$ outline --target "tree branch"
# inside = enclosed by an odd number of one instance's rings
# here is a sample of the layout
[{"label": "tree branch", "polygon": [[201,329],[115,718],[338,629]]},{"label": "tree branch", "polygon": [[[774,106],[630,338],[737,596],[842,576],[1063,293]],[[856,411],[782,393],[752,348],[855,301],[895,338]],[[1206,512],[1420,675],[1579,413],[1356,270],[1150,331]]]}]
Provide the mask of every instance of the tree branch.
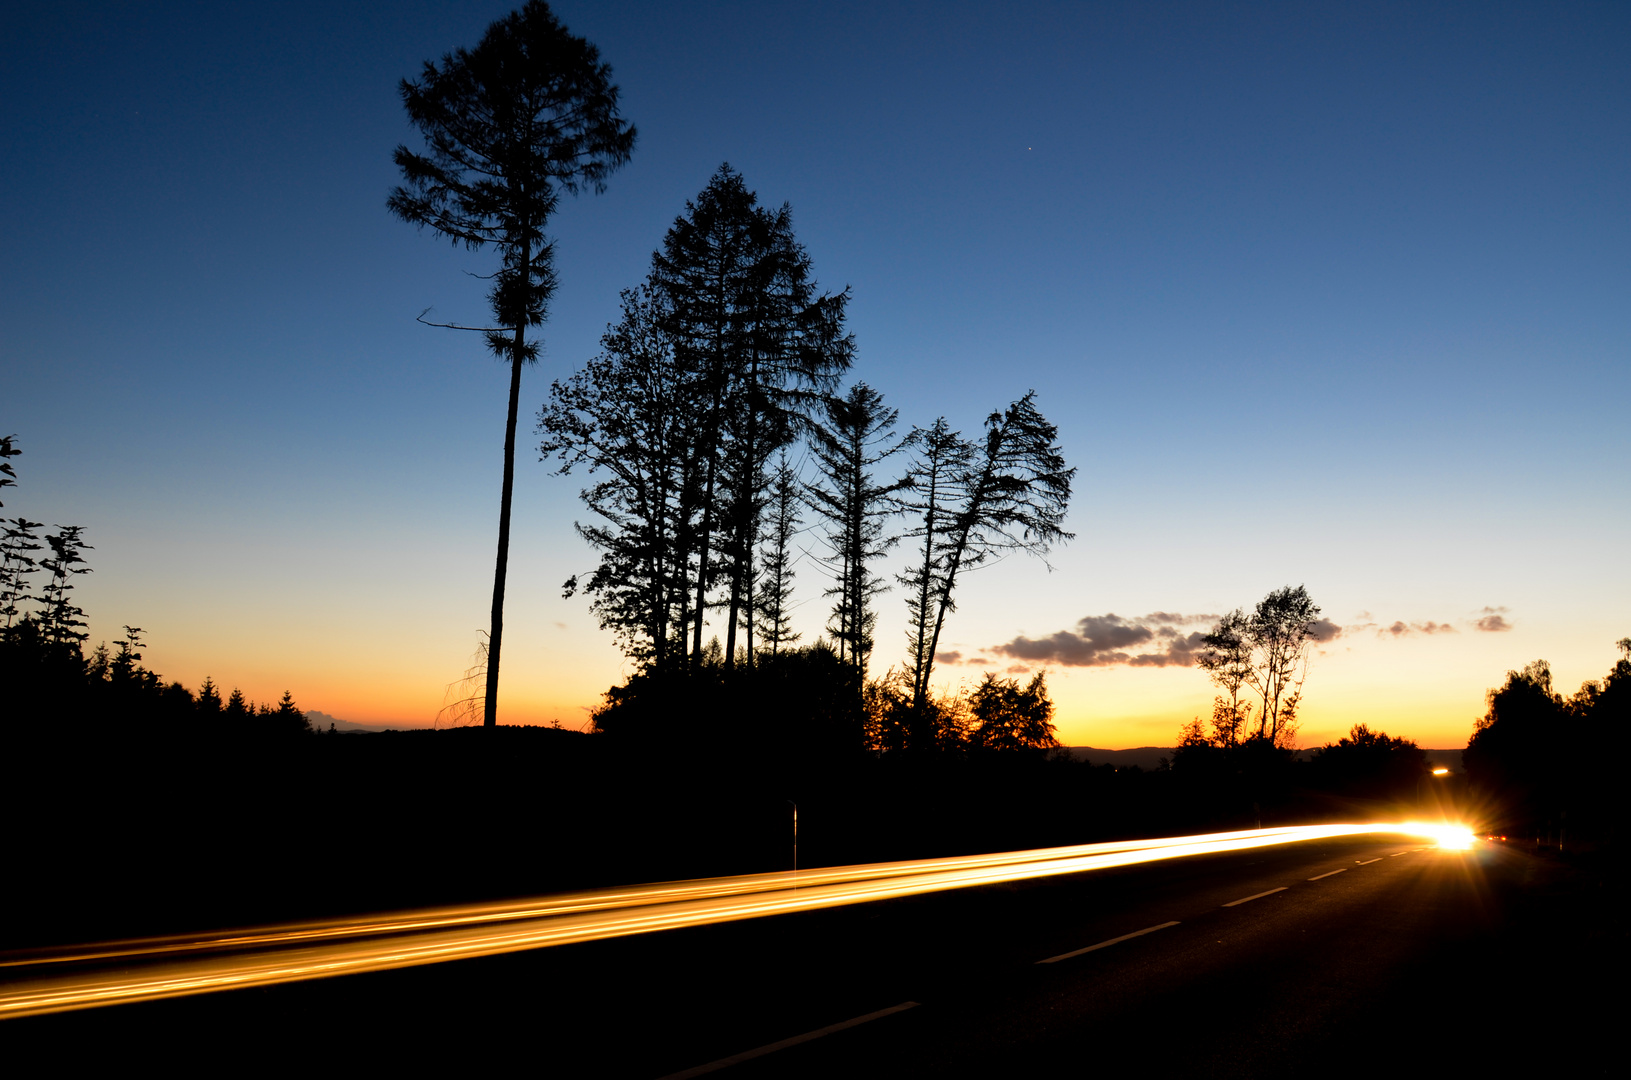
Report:
[{"label": "tree branch", "polygon": [[488,333],[503,333],[514,329],[507,327],[496,327],[490,328],[465,326],[456,324],[442,323],[428,321],[423,317],[433,308],[425,308],[415,320],[427,326]]}]

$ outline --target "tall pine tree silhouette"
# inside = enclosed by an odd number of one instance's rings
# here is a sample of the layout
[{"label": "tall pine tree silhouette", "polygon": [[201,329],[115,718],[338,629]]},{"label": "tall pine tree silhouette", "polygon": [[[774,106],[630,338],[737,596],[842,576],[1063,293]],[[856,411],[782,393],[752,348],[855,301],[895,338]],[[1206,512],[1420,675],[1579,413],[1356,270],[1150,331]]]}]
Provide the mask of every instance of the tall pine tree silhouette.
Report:
[{"label": "tall pine tree silhouette", "polygon": [[569,33],[542,0],[531,0],[524,8],[492,24],[474,50],[459,49],[425,65],[419,80],[404,80],[399,90],[408,115],[426,143],[423,154],[399,145],[393,157],[405,181],[387,200],[391,212],[409,223],[430,228],[469,250],[497,246],[501,256],[489,295],[495,327],[455,327],[483,331],[490,349],[511,365],[499,530],[487,658],[484,725],[496,725],[514,467],[514,449],[522,366],[536,360],[540,349],[526,331],[543,323],[556,282],[552,244],[543,231],[563,192],[603,191],[607,176],[630,158],[636,130],[622,119],[610,70],[592,44]]}]

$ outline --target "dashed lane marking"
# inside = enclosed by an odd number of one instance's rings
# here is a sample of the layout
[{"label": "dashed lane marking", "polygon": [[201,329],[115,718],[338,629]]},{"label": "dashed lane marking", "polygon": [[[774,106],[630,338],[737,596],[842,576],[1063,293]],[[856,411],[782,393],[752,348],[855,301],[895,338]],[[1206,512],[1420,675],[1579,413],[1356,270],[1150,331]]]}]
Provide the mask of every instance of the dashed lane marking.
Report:
[{"label": "dashed lane marking", "polygon": [[1357,862],[1356,865],[1362,866],[1379,861],[1384,857],[1378,857],[1367,860],[1362,860]]},{"label": "dashed lane marking", "polygon": [[684,1080],[716,1071],[875,1020],[916,1007],[920,1004],[911,1000],[899,1004],[822,1028],[665,1076],[661,1080]]},{"label": "dashed lane marking", "polygon": [[1311,882],[1320,880],[1343,872],[1348,868],[1340,868],[1317,876],[1306,879]]},{"label": "dashed lane marking", "polygon": [[1410,853],[1408,850],[1395,853],[1388,857],[1397,857],[1406,854]]},{"label": "dashed lane marking", "polygon": [[1233,907],[1260,898],[1275,894],[1281,891],[1286,891],[1287,887],[1280,887],[1232,901],[1221,906],[1226,907]]},{"label": "dashed lane marking", "polygon": [[1179,924],[1178,920],[1174,920],[1100,942],[1086,947],[1038,961],[1037,964],[1049,964],[1068,959],[1078,956]]}]

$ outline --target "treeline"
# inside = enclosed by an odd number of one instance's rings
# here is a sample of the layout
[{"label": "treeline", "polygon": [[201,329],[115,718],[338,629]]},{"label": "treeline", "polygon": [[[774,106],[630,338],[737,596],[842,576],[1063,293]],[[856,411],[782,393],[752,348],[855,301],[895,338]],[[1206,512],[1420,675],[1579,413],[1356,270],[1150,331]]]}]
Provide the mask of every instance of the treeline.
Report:
[{"label": "treeline", "polygon": [[[225,699],[209,677],[196,694],[177,682],[167,682],[142,664],[142,628],[127,625],[111,650],[105,642],[86,654],[88,633],[84,610],[75,603],[76,579],[91,572],[83,553],[94,549],[85,540],[83,526],[55,526],[57,531],[41,536],[42,523],[19,516],[0,520],[5,532],[0,541],[0,693],[8,734],[26,733],[38,736],[69,733],[148,740],[205,738],[276,739],[310,732],[308,721],[287,691],[277,704],[250,702],[236,687]],[[17,475],[11,460],[22,453],[14,435],[0,438],[0,488],[16,486]]]},{"label": "treeline", "polygon": [[604,704],[593,713],[594,733],[618,743],[642,746],[687,759],[704,758],[757,765],[813,781],[853,771],[867,761],[888,757],[943,758],[1022,756],[1040,760],[1059,747],[1045,673],[1038,673],[1026,682],[989,673],[970,691],[931,695],[926,708],[914,706],[908,681],[898,674],[863,681],[852,663],[825,641],[760,653],[751,663],[726,664],[722,647],[713,639],[696,669],[678,678],[647,670],[608,691]]},{"label": "treeline", "polygon": [[[993,682],[962,705],[936,702],[929,686],[938,644],[962,577],[1008,551],[1045,555],[1061,539],[1074,469],[1065,466],[1054,425],[1039,412],[1032,393],[990,414],[979,437],[966,437],[943,419],[901,432],[896,411],[864,380],[841,386],[854,365],[855,343],[845,323],[849,292],[820,292],[807,253],[794,237],[789,208],[768,209],[727,164],[669,228],[644,282],[622,294],[622,317],[603,334],[601,351],[573,376],[555,383],[538,419],[541,455],[565,474],[582,467],[593,480],[580,494],[594,520],[577,528],[600,558],[592,573],[566,581],[565,595],[581,590],[638,671],[627,686],[614,688],[596,719],[602,730],[656,729],[660,717],[719,708],[747,696],[766,706],[799,708],[797,696],[775,702],[757,697],[761,683],[785,685],[784,672],[800,671],[813,701],[840,694],[849,748],[934,750],[971,745],[1045,744],[1038,735],[998,735],[998,700],[1017,692]],[[868,681],[880,596],[898,584],[905,592],[910,624],[903,663],[881,682]],[[800,566],[808,553],[822,566],[821,595],[831,601],[822,642],[800,652],[793,619]],[[883,560],[904,541],[909,553],[905,566],[890,569]],[[763,679],[733,673],[768,666]]]},{"label": "treeline", "polygon": [[1555,689],[1549,663],[1539,659],[1516,671],[1509,671],[1503,685],[1488,690],[1486,715],[1479,719],[1463,758],[1478,800],[1478,808],[1495,830],[1566,847],[1569,837],[1596,839],[1618,834],[1622,826],[1624,780],[1613,747],[1631,723],[1631,637],[1616,642],[1621,655],[1602,680],[1589,680],[1569,697]]},{"label": "treeline", "polygon": [[[1622,655],[1602,680],[1589,680],[1568,697],[1554,688],[1549,665],[1541,659],[1508,674],[1504,684],[1488,691],[1486,715],[1479,718],[1463,756],[1466,781],[1434,779],[1424,752],[1414,743],[1359,724],[1335,743],[1319,747],[1303,762],[1294,748],[1309,649],[1321,628],[1320,610],[1301,585],[1273,590],[1249,612],[1237,608],[1198,638],[1195,662],[1219,688],[1210,718],[1184,724],[1169,765],[1185,798],[1221,808],[1250,806],[1259,819],[1265,806],[1288,806],[1316,793],[1384,808],[1444,810],[1486,830],[1565,845],[1567,836],[1596,841],[1618,833],[1617,810],[1610,797],[1621,786],[1612,755],[1602,752],[1631,721],[1631,637],[1616,642]],[[1578,757],[1569,751],[1579,745],[1594,751]]]}]

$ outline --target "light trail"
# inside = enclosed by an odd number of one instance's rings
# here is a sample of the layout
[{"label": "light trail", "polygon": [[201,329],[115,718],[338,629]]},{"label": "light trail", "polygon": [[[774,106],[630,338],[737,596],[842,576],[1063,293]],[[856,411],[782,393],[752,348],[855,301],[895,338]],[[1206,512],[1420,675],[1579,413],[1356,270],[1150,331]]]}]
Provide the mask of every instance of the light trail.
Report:
[{"label": "light trail", "polygon": [[319,920],[207,935],[183,935],[7,954],[0,958],[0,1019],[376,971],[783,914],[1205,854],[1372,833],[1428,837],[1447,847],[1466,846],[1472,834],[1453,825],[1411,823],[1305,826],[809,870],[604,889],[519,902],[453,906],[348,919]]}]

